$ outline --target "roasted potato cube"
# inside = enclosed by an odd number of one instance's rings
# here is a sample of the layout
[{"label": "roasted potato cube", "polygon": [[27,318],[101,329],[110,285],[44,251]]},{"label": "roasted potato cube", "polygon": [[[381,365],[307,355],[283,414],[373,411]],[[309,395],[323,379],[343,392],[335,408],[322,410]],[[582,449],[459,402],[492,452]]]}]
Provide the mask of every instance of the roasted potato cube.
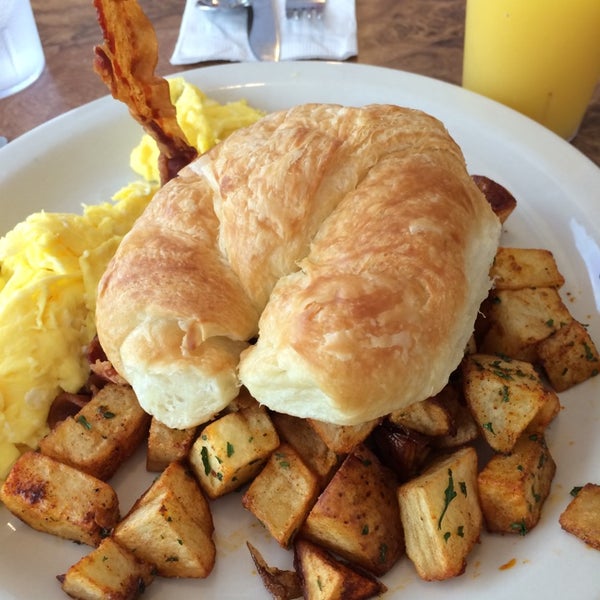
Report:
[{"label": "roasted potato cube", "polygon": [[560,412],[561,408],[560,399],[556,393],[551,393],[546,395],[546,400],[527,427],[525,433],[535,434],[536,433],[543,433],[548,426]]},{"label": "roasted potato cube", "polygon": [[435,396],[413,404],[403,409],[391,413],[388,418],[393,423],[429,436],[451,435],[456,432],[455,424],[450,411],[446,405],[446,397],[455,393],[452,387],[448,384],[440,393]]},{"label": "roasted potato cube", "polygon": [[380,421],[379,419],[366,422],[355,426],[347,425],[346,426],[327,423],[313,419],[308,419],[311,425],[324,442],[334,453],[341,454],[347,454],[353,451],[355,447],[365,441],[370,434]]},{"label": "roasted potato cube", "polygon": [[537,362],[537,344],[547,338],[565,324],[571,321],[572,317],[555,288],[527,288],[515,290],[498,290],[493,292],[491,300],[487,305],[490,309],[487,313],[488,329],[480,345],[479,351],[483,353],[496,354],[530,362]]},{"label": "roasted potato cube", "polygon": [[383,466],[374,454],[365,445],[359,445],[344,461],[310,512],[301,531],[302,536],[336,553],[347,560],[377,575],[383,575],[393,566],[403,552],[403,536],[395,493],[395,478],[392,472]]},{"label": "roasted potato cube", "polygon": [[280,439],[286,442],[296,450],[306,465],[317,475],[322,490],[328,483],[340,462],[340,456],[329,448],[306,419],[280,413],[271,413],[271,418],[278,432]]},{"label": "roasted potato cube", "polygon": [[431,438],[420,433],[392,423],[385,420],[373,432],[369,440],[370,445],[374,448],[381,462],[395,473],[399,482],[407,481],[418,473],[429,456],[431,451]]},{"label": "roasted potato cube", "polygon": [[193,427],[185,429],[177,429],[171,428],[157,420],[156,418],[152,418],[149,430],[147,446],[146,469],[152,472],[159,472],[166,468],[170,463],[186,459],[190,451],[196,436],[197,428]]},{"label": "roasted potato cube", "polygon": [[463,382],[466,401],[485,439],[496,452],[509,453],[519,437],[527,428],[548,401],[549,396],[556,395],[552,390],[546,389],[535,369],[530,363],[481,354],[468,355],[463,362]]},{"label": "roasted potato cube", "polygon": [[497,251],[490,275],[494,282],[494,289],[499,290],[511,290],[527,288],[560,288],[564,283],[564,278],[558,269],[552,253],[545,249],[529,249],[500,247]]},{"label": "roasted potato cube", "polygon": [[544,502],[549,493],[556,466],[545,442],[544,436],[540,434],[525,434],[519,439],[510,455],[498,454],[493,456],[479,474],[478,478],[480,501],[487,530],[492,532],[525,534],[538,523]]},{"label": "roasted potato cube", "polygon": [[206,533],[205,528],[199,524],[187,506],[183,505],[175,493],[167,489],[161,493],[141,503],[118,524],[113,533],[116,540],[136,556],[154,565],[158,574],[164,577],[176,577],[205,578],[210,574],[215,564],[216,550],[212,536]]},{"label": "roasted potato cube", "polygon": [[579,538],[591,547],[600,550],[600,485],[588,483],[578,490],[575,496],[560,516],[559,520],[560,524],[563,529]]},{"label": "roasted potato cube", "polygon": [[454,431],[450,434],[432,437],[430,441],[432,447],[442,450],[452,450],[466,445],[474,441],[480,437],[480,430],[471,413],[468,407],[456,396],[448,395],[445,399],[445,405],[451,414],[454,425]]},{"label": "roasted potato cube", "polygon": [[300,539],[294,545],[294,564],[302,582],[303,596],[304,600],[366,600],[379,595],[387,591],[386,586],[373,576],[361,570],[354,569],[349,565],[336,560],[329,552],[309,541]]},{"label": "roasted potato cube", "polygon": [[586,328],[575,320],[573,320],[542,341],[538,344],[537,351],[540,362],[546,373],[551,384],[557,392],[561,392],[596,375],[600,372],[600,355]]},{"label": "roasted potato cube", "polygon": [[187,510],[190,515],[207,536],[211,536],[214,531],[214,524],[209,504],[202,491],[191,469],[182,462],[173,462],[166,468],[150,487],[136,502],[130,511],[131,512],[148,502],[168,491],[172,492],[179,501]]},{"label": "roasted potato cube", "polygon": [[140,406],[131,387],[117,384],[109,384],[104,387],[73,417],[69,417],[57,425],[40,443],[40,450],[46,455],[103,480],[109,479],[123,462],[127,458],[131,455],[147,435],[150,419]]},{"label": "roasted potato cube", "polygon": [[110,485],[94,477],[37,452],[30,451],[23,454],[13,466],[0,491],[0,499],[10,511],[34,529],[61,537],[93,546],[97,546],[111,531],[119,520],[119,507],[117,495]]},{"label": "roasted potato cube", "polygon": [[485,196],[493,211],[501,222],[504,223],[512,213],[516,207],[517,202],[514,196],[502,185],[486,176],[478,175],[473,175],[472,178],[480,190]]},{"label": "roasted potato cube", "polygon": [[398,488],[398,500],[405,538],[407,556],[411,559],[419,576],[425,580],[442,580],[461,575],[466,567],[468,555],[479,539],[482,527],[482,516],[477,493],[477,453],[471,446],[456,451],[451,455],[437,460],[420,475]]},{"label": "roasted potato cube", "polygon": [[154,578],[154,567],[128,551],[111,538],[105,538],[99,546],[68,569],[67,573],[59,577],[63,591],[70,596],[79,600],[135,600],[152,582]]},{"label": "roasted potato cube", "polygon": [[207,425],[193,445],[188,459],[202,488],[209,497],[214,499],[238,488],[254,477],[261,469],[265,462],[280,443],[278,435],[265,408],[256,404],[225,415]]},{"label": "roasted potato cube", "polygon": [[273,453],[263,469],[254,479],[242,499],[243,506],[253,514],[266,528],[277,542],[284,548],[289,547],[293,537],[300,528],[315,502],[320,490],[318,478],[303,462],[300,456],[290,445],[283,443]]}]

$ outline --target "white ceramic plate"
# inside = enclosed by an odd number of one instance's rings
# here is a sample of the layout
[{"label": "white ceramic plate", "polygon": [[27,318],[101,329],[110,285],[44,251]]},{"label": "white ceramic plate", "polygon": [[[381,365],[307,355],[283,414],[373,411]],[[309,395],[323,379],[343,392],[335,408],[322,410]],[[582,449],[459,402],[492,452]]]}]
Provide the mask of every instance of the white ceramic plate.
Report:
[{"label": "white ceramic plate", "polygon": [[[587,324],[595,341],[600,344],[600,170],[564,141],[517,113],[452,85],[407,73],[353,64],[300,62],[296,63],[233,64],[190,71],[185,76],[219,101],[242,98],[268,111],[304,102],[335,102],[349,104],[392,103],[424,109],[442,120],[463,149],[471,172],[488,175],[509,188],[519,200],[518,208],[506,225],[502,244],[552,249],[567,281],[563,293],[575,318]],[[557,518],[570,500],[569,490],[590,480],[600,484],[600,376],[560,395],[564,408],[548,432],[548,445],[559,467],[540,524],[525,537],[485,535],[470,556],[465,574],[447,582],[430,583],[419,581],[410,562],[405,558],[383,579],[390,589],[386,597],[433,599],[495,599],[536,597],[551,598],[600,598],[600,555],[560,528]],[[80,206],[106,200],[122,185],[134,179],[128,167],[128,153],[138,141],[141,132],[122,105],[106,97],[62,116],[13,141],[0,151],[0,229],[3,233],[31,212],[41,209],[78,211]],[[279,549],[240,504],[239,493],[214,502],[218,558],[215,570],[207,580],[155,580],[143,598],[268,598],[244,545],[249,538],[273,565],[290,569],[291,555]],[[0,598],[65,598],[55,578],[90,549],[32,531],[0,507]],[[155,476],[145,473],[142,451],[113,480],[124,512]],[[500,568],[515,559],[512,568]]]}]

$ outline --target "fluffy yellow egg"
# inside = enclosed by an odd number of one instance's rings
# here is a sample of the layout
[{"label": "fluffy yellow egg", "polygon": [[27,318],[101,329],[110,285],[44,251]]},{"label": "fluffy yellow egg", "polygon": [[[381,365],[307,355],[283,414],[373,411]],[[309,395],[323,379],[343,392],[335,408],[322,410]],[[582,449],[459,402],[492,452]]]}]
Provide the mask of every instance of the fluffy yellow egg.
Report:
[{"label": "fluffy yellow egg", "polygon": [[77,392],[85,382],[89,372],[85,349],[95,334],[94,313],[97,283],[121,239],[147,204],[156,187],[138,182],[121,190],[113,203],[85,207],[82,215],[39,212],[31,215],[0,240],[0,478],[4,477],[18,455],[21,446],[35,448],[40,438],[46,431],[47,411],[59,391]]},{"label": "fluffy yellow egg", "polygon": [[[117,192],[112,202],[85,207],[81,215],[43,212],[33,214],[0,239],[0,480],[4,479],[13,462],[24,448],[35,448],[47,430],[46,419],[51,403],[60,391],[77,392],[85,382],[89,372],[85,349],[96,333],[94,317],[97,283],[120,241],[150,200],[157,188],[158,174],[158,150],[154,141],[144,134],[139,145],[131,152],[131,168],[145,180],[133,183]],[[234,130],[257,121],[264,114],[242,101],[221,105],[181,78],[170,79],[171,96],[177,110],[177,118],[190,144],[203,153]]]}]

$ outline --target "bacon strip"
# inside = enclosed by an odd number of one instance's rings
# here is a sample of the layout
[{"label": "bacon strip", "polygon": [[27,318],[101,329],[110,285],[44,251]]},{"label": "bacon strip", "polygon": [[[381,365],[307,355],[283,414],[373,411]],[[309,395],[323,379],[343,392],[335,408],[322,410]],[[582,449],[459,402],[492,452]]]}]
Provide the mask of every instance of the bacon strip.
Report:
[{"label": "bacon strip", "polygon": [[154,75],[158,59],[158,43],[155,30],[136,0],[94,0],[100,26],[104,36],[104,44],[94,47],[94,69],[109,88],[113,97],[127,105],[132,116],[157,143],[160,151],[159,169],[162,185],[174,177],[181,168],[193,160],[197,155],[196,149],[190,146],[176,119],[176,111],[171,101],[168,83],[165,79]]}]

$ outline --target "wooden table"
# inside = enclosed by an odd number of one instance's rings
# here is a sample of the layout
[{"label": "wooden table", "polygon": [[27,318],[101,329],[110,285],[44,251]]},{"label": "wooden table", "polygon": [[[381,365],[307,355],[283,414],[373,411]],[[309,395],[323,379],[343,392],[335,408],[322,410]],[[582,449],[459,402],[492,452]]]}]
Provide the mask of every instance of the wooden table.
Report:
[{"label": "wooden table", "polygon": [[[48,64],[40,79],[27,89],[13,96],[0,101],[0,135],[13,139],[51,118],[106,94],[107,89],[92,69],[92,49],[102,38],[91,0],[31,0]],[[461,82],[465,0],[356,0],[359,53],[354,62],[388,67],[418,73],[456,84]],[[155,26],[160,44],[159,74],[164,75],[190,68],[172,66],[169,61],[179,30],[184,0],[141,0],[141,5]],[[600,86],[598,87],[580,130],[572,144],[600,167]]]}]

